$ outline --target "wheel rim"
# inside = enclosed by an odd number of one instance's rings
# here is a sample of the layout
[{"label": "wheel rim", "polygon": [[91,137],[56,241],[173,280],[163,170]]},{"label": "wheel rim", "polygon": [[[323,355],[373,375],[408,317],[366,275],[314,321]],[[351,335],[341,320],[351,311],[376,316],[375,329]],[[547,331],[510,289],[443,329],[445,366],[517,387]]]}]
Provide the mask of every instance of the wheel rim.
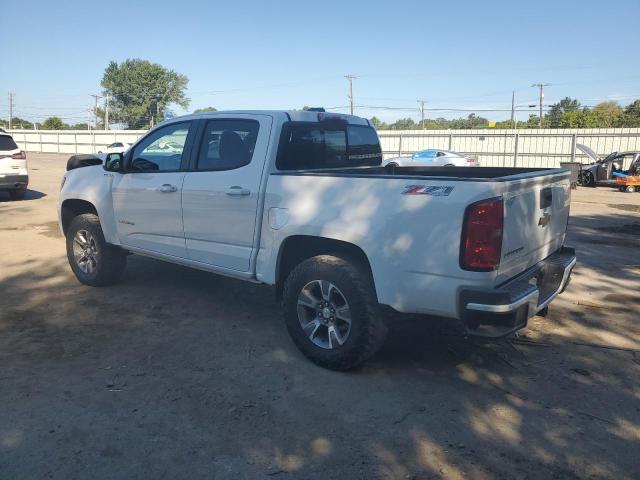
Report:
[{"label": "wheel rim", "polygon": [[344,344],[349,337],[351,325],[351,311],[345,296],[338,287],[328,281],[322,280],[315,280],[306,284],[301,290],[298,297],[297,312],[300,325],[307,338],[317,346],[329,350],[337,348]]},{"label": "wheel rim", "polygon": [[98,249],[94,237],[86,230],[78,230],[75,235],[73,241],[73,253],[77,266],[85,273],[91,273],[96,269],[98,262]]}]

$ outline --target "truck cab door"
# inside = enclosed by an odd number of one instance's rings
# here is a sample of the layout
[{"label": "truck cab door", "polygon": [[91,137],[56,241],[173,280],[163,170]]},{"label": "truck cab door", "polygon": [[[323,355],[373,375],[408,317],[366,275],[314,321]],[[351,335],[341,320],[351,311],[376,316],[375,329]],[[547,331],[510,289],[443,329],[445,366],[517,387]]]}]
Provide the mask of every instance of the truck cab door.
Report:
[{"label": "truck cab door", "polygon": [[231,117],[220,113],[204,121],[198,153],[184,179],[182,197],[184,229],[188,257],[192,260],[227,270],[246,272],[250,271],[252,254],[255,247],[257,213],[260,199],[260,187],[271,133],[272,117],[267,115],[236,114]]},{"label": "truck cab door", "polygon": [[136,144],[126,157],[125,173],[114,175],[112,193],[117,232],[122,246],[141,249],[145,251],[186,258],[186,251],[182,219],[181,196],[186,167],[188,163],[194,132],[193,122],[181,122],[168,125],[153,131]]}]

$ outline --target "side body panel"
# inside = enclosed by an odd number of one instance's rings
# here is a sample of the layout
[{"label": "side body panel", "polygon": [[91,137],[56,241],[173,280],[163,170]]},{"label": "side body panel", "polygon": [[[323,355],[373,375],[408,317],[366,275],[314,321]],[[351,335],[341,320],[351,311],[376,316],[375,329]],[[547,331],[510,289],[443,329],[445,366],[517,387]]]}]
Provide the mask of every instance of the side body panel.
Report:
[{"label": "side body panel", "polygon": [[[257,279],[266,283],[274,283],[280,246],[287,237],[294,235],[305,235],[335,239],[351,243],[361,248],[369,259],[379,301],[403,312],[429,313],[452,317],[457,315],[457,292],[460,287],[492,284],[494,273],[463,272],[458,265],[461,231],[464,211],[468,204],[481,199],[499,195],[499,185],[487,182],[464,182],[416,179],[364,178],[330,176],[276,175],[269,176],[260,248],[257,265]],[[413,184],[424,187],[441,187],[431,190],[434,194],[403,194]]]}]

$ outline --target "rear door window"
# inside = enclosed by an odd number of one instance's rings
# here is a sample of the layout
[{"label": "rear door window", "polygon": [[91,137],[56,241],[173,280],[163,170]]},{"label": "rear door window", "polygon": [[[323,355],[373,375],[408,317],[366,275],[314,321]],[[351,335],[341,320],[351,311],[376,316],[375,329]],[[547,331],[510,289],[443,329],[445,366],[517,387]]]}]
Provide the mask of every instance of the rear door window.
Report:
[{"label": "rear door window", "polygon": [[0,151],[3,151],[14,150],[19,148],[13,139],[13,138],[7,135],[0,135]]},{"label": "rear door window", "polygon": [[277,169],[284,170],[334,168],[381,165],[382,155],[377,135],[372,127],[348,125],[332,126],[326,126],[316,123],[292,123],[284,126],[276,163]]},{"label": "rear door window", "polygon": [[253,155],[259,130],[259,124],[256,120],[234,119],[220,119],[207,122],[201,144],[197,167],[198,170],[230,170],[242,167],[250,163]]}]

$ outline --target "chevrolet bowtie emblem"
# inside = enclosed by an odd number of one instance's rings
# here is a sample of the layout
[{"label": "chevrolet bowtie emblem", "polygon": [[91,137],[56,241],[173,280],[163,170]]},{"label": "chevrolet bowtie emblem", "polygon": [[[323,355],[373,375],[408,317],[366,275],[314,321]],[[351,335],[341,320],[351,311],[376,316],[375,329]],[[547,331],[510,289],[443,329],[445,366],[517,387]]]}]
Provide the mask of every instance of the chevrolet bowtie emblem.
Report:
[{"label": "chevrolet bowtie emblem", "polygon": [[549,224],[551,216],[550,214],[545,212],[539,219],[538,224],[538,226],[545,227]]}]

